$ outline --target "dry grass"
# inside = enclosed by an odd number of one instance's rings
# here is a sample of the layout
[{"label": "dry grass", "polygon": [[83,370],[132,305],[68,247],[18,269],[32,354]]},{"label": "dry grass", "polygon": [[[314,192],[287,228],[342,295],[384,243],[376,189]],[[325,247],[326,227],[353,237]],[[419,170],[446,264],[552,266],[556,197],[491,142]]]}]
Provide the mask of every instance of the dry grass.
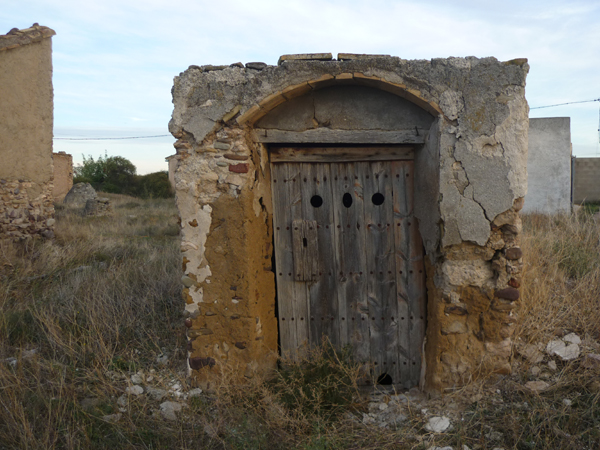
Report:
[{"label": "dry grass", "polygon": [[[118,403],[133,374],[139,371],[154,378],[147,385],[165,389],[177,382],[186,388],[184,328],[182,324],[177,220],[173,200],[142,200],[112,195],[115,216],[108,218],[85,218],[64,209],[57,209],[56,241],[0,245],[0,449],[206,448],[211,449],[428,449],[433,446],[478,449],[600,449],[599,372],[581,367],[581,359],[557,363],[556,372],[548,368],[549,357],[535,365],[515,352],[513,376],[474,382],[460,391],[428,402],[409,402],[403,407],[404,421],[384,427],[363,424],[363,414],[377,410],[378,403],[370,403],[358,394],[356,383],[358,371],[348,354],[319,349],[299,363],[283,361],[274,379],[253,379],[245,387],[227,383],[227,375],[213,393],[188,399],[178,421],[165,421],[158,413],[159,402],[146,395],[130,396],[125,406]],[[523,248],[526,258],[520,314],[515,336],[516,351],[525,344],[545,346],[548,341],[567,332],[575,332],[583,339],[582,352],[600,352],[600,225],[587,214],[576,217],[526,216]],[[431,414],[451,416],[454,430],[443,434],[427,433],[422,426]],[[542,377],[552,386],[538,395],[524,388],[525,382]],[[158,364],[157,355],[168,353],[168,366]],[[117,422],[106,421],[105,415],[122,414]],[[536,377],[530,371],[534,365],[542,370]]]}]

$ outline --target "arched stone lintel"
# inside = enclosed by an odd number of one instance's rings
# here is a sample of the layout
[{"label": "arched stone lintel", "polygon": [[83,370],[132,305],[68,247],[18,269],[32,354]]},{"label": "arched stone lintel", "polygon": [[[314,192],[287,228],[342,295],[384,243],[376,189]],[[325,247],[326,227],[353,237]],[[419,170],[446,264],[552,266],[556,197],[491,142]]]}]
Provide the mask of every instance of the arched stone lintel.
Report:
[{"label": "arched stone lintel", "polygon": [[386,91],[403,98],[415,104],[435,117],[444,115],[438,104],[425,99],[420,91],[408,88],[405,84],[392,83],[380,77],[370,76],[358,72],[354,73],[344,73],[336,75],[326,74],[316,79],[289,86],[268,96],[250,108],[236,119],[237,123],[241,125],[247,124],[251,126],[257,121],[277,106],[285,102],[314,90],[336,85],[362,85]]}]

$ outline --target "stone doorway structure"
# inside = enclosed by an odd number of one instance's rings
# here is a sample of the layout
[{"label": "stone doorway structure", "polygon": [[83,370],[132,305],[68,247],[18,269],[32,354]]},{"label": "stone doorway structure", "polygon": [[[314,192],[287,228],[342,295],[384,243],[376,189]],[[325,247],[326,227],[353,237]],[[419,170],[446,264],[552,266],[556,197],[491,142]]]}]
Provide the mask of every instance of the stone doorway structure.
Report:
[{"label": "stone doorway structure", "polygon": [[[324,335],[339,345],[349,342],[358,356],[370,364],[375,378],[386,374],[399,386],[439,390],[456,387],[480,373],[510,371],[511,340],[522,267],[519,212],[526,189],[528,109],[524,94],[527,60],[500,62],[493,58],[454,58],[425,61],[410,61],[378,55],[315,54],[282,56],[277,67],[254,63],[225,66],[193,66],[176,78],[173,93],[175,108],[170,125],[179,162],[174,181],[181,218],[184,297],[186,304],[190,372],[204,388],[228,372],[239,380],[273,368],[279,350],[295,352],[305,342],[317,344]],[[346,324],[360,317],[373,322],[363,328]],[[398,181],[408,174],[413,183]]]}]

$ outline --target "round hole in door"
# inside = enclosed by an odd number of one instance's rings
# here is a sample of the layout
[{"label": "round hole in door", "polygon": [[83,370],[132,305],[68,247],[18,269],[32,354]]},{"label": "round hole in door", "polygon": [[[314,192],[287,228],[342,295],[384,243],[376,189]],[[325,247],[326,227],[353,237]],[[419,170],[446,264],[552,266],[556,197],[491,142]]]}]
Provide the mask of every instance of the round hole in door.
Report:
[{"label": "round hole in door", "polygon": [[323,201],[322,197],[318,195],[314,195],[310,200],[311,205],[316,208],[322,207]]},{"label": "round hole in door", "polygon": [[378,206],[383,204],[385,199],[384,195],[380,193],[375,193],[372,197],[372,201],[374,205]]},{"label": "round hole in door", "polygon": [[342,202],[343,204],[346,208],[350,208],[353,202],[352,195],[349,193],[345,193],[343,196]]}]

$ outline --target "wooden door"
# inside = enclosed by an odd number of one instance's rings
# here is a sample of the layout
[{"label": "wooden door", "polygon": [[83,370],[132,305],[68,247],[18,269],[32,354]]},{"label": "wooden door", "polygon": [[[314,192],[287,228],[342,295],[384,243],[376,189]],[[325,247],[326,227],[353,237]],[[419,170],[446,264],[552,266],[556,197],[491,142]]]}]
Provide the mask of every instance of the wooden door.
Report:
[{"label": "wooden door", "polygon": [[417,385],[419,380],[425,315],[425,281],[422,244],[413,214],[413,172],[412,149],[393,147],[389,148],[314,149],[275,149],[271,155],[276,275],[281,353],[296,357],[304,346],[320,345],[326,337],[337,348],[350,345],[357,360],[368,365],[375,380],[384,378],[395,385],[410,387]]}]

